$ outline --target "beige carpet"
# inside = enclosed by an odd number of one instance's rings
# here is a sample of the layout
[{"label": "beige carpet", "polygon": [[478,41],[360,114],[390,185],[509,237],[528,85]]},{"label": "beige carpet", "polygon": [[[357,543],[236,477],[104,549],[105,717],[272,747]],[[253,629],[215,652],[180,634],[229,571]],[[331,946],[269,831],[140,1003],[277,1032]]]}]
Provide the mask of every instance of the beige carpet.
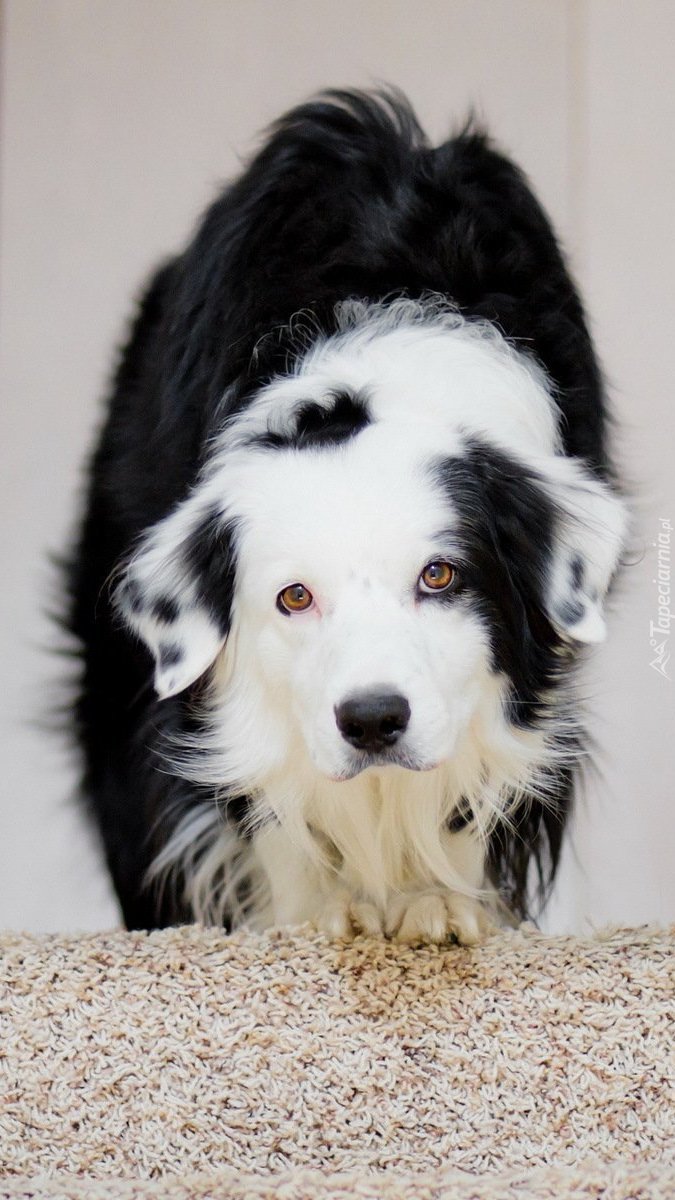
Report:
[{"label": "beige carpet", "polygon": [[675,930],[622,930],[590,940],[545,937],[529,930],[498,934],[481,948],[407,948],[365,938],[344,946],[303,930],[227,937],[218,931],[183,928],[146,935],[121,933],[73,937],[0,936],[0,1197],[194,1200],[204,1198],[390,1197],[459,1200],[513,1200],[526,1197],[622,1200],[675,1197]]}]

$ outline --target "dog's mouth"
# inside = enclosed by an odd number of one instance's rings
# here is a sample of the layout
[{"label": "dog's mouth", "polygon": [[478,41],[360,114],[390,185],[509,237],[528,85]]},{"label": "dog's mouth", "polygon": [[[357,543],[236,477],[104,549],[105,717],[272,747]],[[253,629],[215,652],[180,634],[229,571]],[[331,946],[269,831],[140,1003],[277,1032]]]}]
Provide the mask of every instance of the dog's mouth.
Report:
[{"label": "dog's mouth", "polygon": [[431,762],[396,747],[374,752],[354,751],[342,771],[330,776],[332,782],[346,782],[369,770],[387,770],[396,769],[417,772],[431,771],[439,766],[439,762],[435,760]]}]

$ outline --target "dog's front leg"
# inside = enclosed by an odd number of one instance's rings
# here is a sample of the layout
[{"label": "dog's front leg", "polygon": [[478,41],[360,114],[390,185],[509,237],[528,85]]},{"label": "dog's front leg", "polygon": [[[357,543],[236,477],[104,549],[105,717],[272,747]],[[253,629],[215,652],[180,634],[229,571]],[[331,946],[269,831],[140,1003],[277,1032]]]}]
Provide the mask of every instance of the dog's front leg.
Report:
[{"label": "dog's front leg", "polygon": [[263,924],[293,925],[311,922],[317,929],[334,937],[347,940],[360,933],[382,935],[384,931],[384,914],[376,905],[355,893],[336,877],[334,869],[312,860],[305,850],[295,842],[283,827],[275,824],[267,826],[254,836],[254,853],[267,878],[271,895],[270,911],[266,912]]},{"label": "dog's front leg", "polygon": [[448,865],[459,880],[476,894],[468,894],[449,886],[443,886],[431,880],[392,895],[388,903],[385,918],[385,931],[388,936],[400,942],[417,943],[444,943],[454,940],[463,945],[476,945],[496,931],[496,894],[489,888],[485,888],[485,857],[484,846],[469,826],[458,832],[443,831],[441,841]]}]

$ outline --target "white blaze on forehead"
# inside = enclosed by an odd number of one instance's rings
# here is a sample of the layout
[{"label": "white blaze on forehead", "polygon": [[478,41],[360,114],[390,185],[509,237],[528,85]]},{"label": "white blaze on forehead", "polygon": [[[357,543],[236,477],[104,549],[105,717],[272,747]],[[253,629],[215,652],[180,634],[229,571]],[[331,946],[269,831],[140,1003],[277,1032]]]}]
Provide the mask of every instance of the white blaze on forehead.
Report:
[{"label": "white blaze on forehead", "polygon": [[363,395],[373,420],[385,420],[437,452],[446,452],[444,439],[457,430],[488,435],[492,443],[522,454],[551,454],[560,450],[556,408],[546,375],[530,356],[515,350],[489,321],[467,321],[447,305],[401,301],[388,305],[348,303],[338,309],[338,333],[318,340],[311,350],[298,358],[292,375],[270,383],[227,433],[229,444],[269,429],[286,434],[292,427],[294,411],[308,402],[327,403],[332,392],[343,389]]},{"label": "white blaze on forehead", "polygon": [[[403,438],[386,422],[369,425],[354,438],[329,451],[273,450],[240,453],[231,464],[227,486],[240,531],[240,579],[263,589],[300,581],[330,597],[350,579],[387,580],[397,594],[413,587],[429,556],[452,550],[447,536],[440,545],[437,536],[453,524],[451,511],[428,471],[428,446],[422,451],[418,442]],[[462,452],[458,438],[447,446],[450,453]]]},{"label": "white blaze on forehead", "polygon": [[299,371],[302,382],[318,376],[312,386],[320,390],[322,376],[342,379],[347,386],[366,392],[373,417],[416,431],[415,437],[437,439],[440,433],[461,429],[490,436],[491,441],[520,452],[554,452],[557,439],[555,416],[542,373],[495,341],[468,336],[465,329],[452,331],[415,329],[399,330],[373,339],[359,348],[327,344]]}]

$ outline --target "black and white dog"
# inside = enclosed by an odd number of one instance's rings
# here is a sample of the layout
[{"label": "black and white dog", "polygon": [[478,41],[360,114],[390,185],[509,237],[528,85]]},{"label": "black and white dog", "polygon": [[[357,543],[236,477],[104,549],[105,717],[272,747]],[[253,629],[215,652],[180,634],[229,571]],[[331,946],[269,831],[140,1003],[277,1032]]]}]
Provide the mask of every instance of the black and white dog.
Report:
[{"label": "black and white dog", "polygon": [[70,572],[70,627],[82,645],[83,673],[77,708],[78,735],[87,760],[83,788],[97,820],[127,926],[148,927],[191,920],[256,927],[309,920],[336,937],[382,933],[407,941],[479,940],[501,911],[521,916],[553,880],[583,737],[573,681],[581,647],[604,637],[602,607],[624,538],[625,516],[608,461],[602,385],[580,302],[546,217],[517,168],[471,127],[434,150],[401,96],[334,92],[287,114],[242,177],[213,204],[184,253],[161,268],[147,291],[118,369],[104,433],[93,461],[86,519]]}]

